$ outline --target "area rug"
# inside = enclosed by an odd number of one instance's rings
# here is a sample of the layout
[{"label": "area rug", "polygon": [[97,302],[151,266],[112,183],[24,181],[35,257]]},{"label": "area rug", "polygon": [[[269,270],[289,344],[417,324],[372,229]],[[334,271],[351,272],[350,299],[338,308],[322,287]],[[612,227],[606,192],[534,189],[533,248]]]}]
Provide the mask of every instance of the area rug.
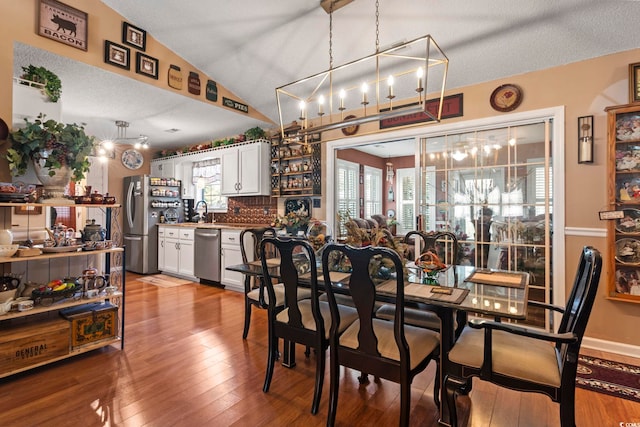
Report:
[{"label": "area rug", "polygon": [[580,354],[576,380],[576,386],[582,388],[637,402],[640,402],[640,367],[598,358],[581,355]]},{"label": "area rug", "polygon": [[188,280],[178,278],[166,275],[160,274],[146,276],[136,279],[139,281],[150,284],[160,287],[164,288],[168,288],[175,287],[187,284],[192,282]]}]

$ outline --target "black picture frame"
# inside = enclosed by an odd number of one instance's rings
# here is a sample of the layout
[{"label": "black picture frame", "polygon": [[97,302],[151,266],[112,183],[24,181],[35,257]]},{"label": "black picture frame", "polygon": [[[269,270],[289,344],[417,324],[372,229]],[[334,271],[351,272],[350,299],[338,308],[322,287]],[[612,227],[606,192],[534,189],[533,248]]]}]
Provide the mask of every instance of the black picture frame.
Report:
[{"label": "black picture frame", "polygon": [[629,103],[635,103],[640,102],[640,63],[633,63],[629,65]]},{"label": "black picture frame", "polygon": [[158,59],[149,56],[145,54],[140,52],[136,52],[136,73],[141,74],[158,80],[158,69],[159,63]]},{"label": "black picture frame", "polygon": [[146,51],[146,31],[127,22],[123,22],[122,29],[122,42],[126,44],[142,51]]},{"label": "black picture frame", "polygon": [[88,50],[88,15],[87,13],[55,0],[39,0],[38,34],[69,46],[86,51]]},{"label": "black picture frame", "polygon": [[130,68],[131,52],[129,48],[112,42],[108,40],[105,40],[104,49],[104,62],[124,69],[129,70]]}]

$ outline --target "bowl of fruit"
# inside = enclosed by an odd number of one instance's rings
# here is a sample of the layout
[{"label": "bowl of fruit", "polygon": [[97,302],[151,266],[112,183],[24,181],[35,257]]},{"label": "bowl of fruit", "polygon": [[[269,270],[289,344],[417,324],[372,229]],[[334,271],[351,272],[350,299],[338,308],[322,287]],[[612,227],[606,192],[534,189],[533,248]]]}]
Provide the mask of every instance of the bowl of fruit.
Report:
[{"label": "bowl of fruit", "polygon": [[54,302],[67,298],[71,298],[75,296],[76,292],[83,290],[77,286],[73,279],[66,278],[64,279],[59,279],[53,280],[46,284],[42,284],[32,291],[32,298],[36,304],[50,305]]}]

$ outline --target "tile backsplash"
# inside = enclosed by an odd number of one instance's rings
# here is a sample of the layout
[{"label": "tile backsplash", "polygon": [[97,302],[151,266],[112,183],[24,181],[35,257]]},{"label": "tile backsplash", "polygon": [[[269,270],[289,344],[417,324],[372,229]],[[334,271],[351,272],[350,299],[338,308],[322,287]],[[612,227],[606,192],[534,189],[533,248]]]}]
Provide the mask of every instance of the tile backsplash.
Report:
[{"label": "tile backsplash", "polygon": [[271,223],[277,214],[277,199],[269,196],[245,196],[243,197],[230,197],[228,200],[228,209],[226,213],[215,213],[215,221],[218,223],[257,224],[263,224],[267,225]]}]

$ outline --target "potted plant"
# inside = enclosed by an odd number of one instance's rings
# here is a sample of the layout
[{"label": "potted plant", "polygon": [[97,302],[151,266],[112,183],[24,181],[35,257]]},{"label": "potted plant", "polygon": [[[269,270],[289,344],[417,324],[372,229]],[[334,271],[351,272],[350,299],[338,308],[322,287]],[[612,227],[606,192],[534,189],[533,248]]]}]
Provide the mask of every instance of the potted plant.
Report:
[{"label": "potted plant", "polygon": [[13,176],[19,176],[26,173],[29,165],[33,163],[36,174],[45,187],[46,197],[63,198],[64,188],[70,180],[77,181],[84,179],[91,166],[88,158],[94,147],[94,138],[87,135],[83,126],[75,124],[65,124],[51,119],[46,121],[44,115],[40,115],[34,122],[25,117],[25,127],[14,131],[9,134],[9,140],[11,144],[7,151],[6,157],[8,161],[10,171]]},{"label": "potted plant", "polygon": [[[43,86],[42,90],[51,102],[57,102],[61,95],[61,82],[57,75],[44,67],[38,67],[31,65],[27,67],[22,67],[23,73],[20,78],[31,82],[38,83]],[[25,82],[24,84],[29,84]]]}]

